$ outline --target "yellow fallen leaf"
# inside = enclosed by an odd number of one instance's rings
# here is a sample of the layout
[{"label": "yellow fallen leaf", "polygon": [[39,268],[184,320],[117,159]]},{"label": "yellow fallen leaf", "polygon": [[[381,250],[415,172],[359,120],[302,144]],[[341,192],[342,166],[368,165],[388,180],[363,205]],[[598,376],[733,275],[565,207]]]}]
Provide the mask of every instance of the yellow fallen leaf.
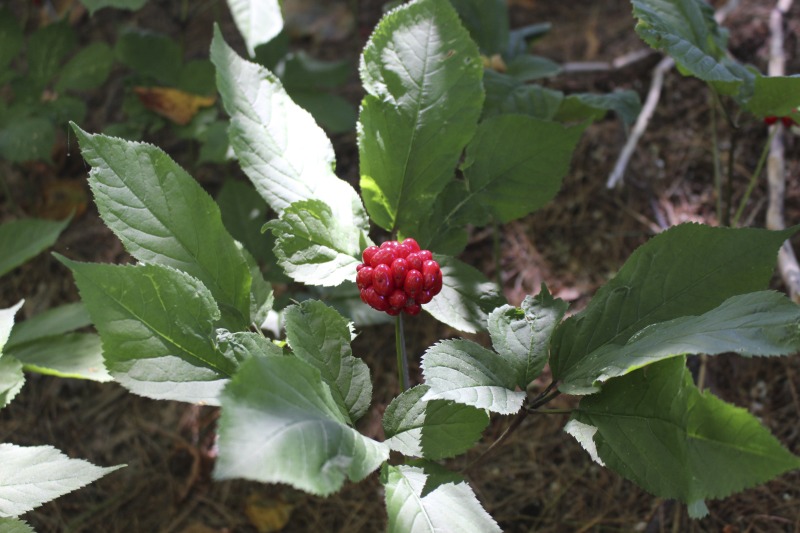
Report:
[{"label": "yellow fallen leaf", "polygon": [[175,123],[181,125],[187,125],[201,108],[208,107],[215,103],[215,97],[203,97],[176,89],[164,87],[140,87],[134,87],[134,91],[146,108],[165,117]]},{"label": "yellow fallen leaf", "polygon": [[289,520],[294,506],[286,502],[281,497],[271,497],[256,493],[251,493],[247,498],[245,506],[245,512],[251,524],[256,527],[259,533],[272,533],[280,531],[285,527]]}]

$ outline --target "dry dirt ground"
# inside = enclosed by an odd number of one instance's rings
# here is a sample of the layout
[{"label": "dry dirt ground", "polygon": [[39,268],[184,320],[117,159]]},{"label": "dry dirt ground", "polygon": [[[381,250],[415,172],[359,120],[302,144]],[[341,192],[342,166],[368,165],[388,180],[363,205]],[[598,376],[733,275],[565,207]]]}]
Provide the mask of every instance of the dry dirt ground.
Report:
[{"label": "dry dirt ground", "polygon": [[[125,464],[129,466],[25,516],[41,532],[255,532],[256,511],[289,515],[284,532],[378,532],[386,527],[381,491],[376,474],[328,499],[313,497],[286,487],[210,480],[216,410],[135,397],[114,384],[87,383],[30,375],[22,392],[0,415],[0,441],[28,445],[49,444],[99,465]],[[579,309],[637,246],[662,227],[692,219],[715,224],[708,95],[701,82],[668,73],[662,101],[633,159],[623,186],[610,191],[603,186],[626,136],[622,125],[611,116],[587,129],[560,195],[541,212],[503,228],[501,271],[505,295],[515,304],[544,283]],[[682,507],[651,496],[614,473],[595,465],[575,442],[561,431],[567,415],[530,416],[503,447],[470,471],[469,478],[479,498],[505,531],[700,531],[759,532],[800,531],[800,472],[791,473],[725,500],[709,502],[710,516],[700,521],[689,521]],[[592,1],[516,0],[511,2],[513,26],[549,21],[553,31],[536,45],[535,52],[561,62],[607,61],[645,47],[634,33],[629,3],[623,0]],[[709,361],[707,385],[721,398],[752,411],[793,453],[800,453],[800,357],[756,360],[720,356]],[[153,0],[136,15],[108,10],[77,20],[83,40],[105,39],[113,43],[115,27],[124,22],[181,36],[189,57],[204,57],[210,40],[212,19],[221,19],[227,37],[236,40],[225,6],[213,1],[192,3]],[[27,297],[26,315],[78,297],[69,274],[47,253],[6,276],[0,288],[0,308]],[[85,194],[86,169],[74,147],[54,165],[2,166],[12,190],[0,209],[0,219],[11,219],[13,204],[29,215],[36,214],[50,183],[73,180]],[[353,348],[370,365],[377,397],[361,428],[367,434],[380,434],[379,414],[397,390],[390,330],[375,328],[362,331]],[[86,213],[71,224],[54,249],[77,260],[108,262],[128,261],[120,244],[98,219],[90,201]],[[725,23],[731,30],[731,49],[739,59],[766,68],[770,0],[743,0]],[[619,71],[564,75],[548,84],[569,91],[605,91],[627,87],[645,95],[657,54]],[[326,57],[354,58],[380,14],[380,2],[351,2],[357,26],[345,41],[320,45],[307,39],[299,43]],[[764,126],[746,122],[738,148],[734,195],[740,197],[766,137]],[[213,193],[224,175],[235,174],[236,169],[193,165],[188,144],[165,135],[152,139],[183,164]],[[428,345],[458,334],[422,317],[408,325],[409,350],[416,360]],[[799,141],[790,139],[788,146],[787,223],[800,223]],[[477,231],[464,257],[491,276],[495,275],[491,233]],[[788,16],[788,73],[800,72],[800,4]],[[353,134],[335,137],[341,175],[354,179],[358,173]],[[119,113],[116,99],[95,94],[87,130],[98,130],[104,118]],[[510,421],[497,416],[474,451],[450,466],[461,468],[497,438]],[[754,225],[764,225],[764,183],[760,183],[746,213]],[[356,77],[341,93],[357,102],[360,92]],[[552,407],[569,408],[575,402],[560,397]],[[728,132],[720,126],[721,149],[724,156]],[[188,19],[178,15],[189,4]]]}]

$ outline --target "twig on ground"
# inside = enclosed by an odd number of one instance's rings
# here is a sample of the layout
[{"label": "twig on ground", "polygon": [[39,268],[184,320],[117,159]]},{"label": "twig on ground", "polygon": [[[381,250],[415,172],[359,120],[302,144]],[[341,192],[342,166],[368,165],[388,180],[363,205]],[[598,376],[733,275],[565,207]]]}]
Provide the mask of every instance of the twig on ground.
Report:
[{"label": "twig on ground", "polygon": [[[770,127],[779,130],[773,134],[767,168],[769,195],[766,224],[768,229],[779,230],[785,227],[784,214],[783,210],[786,175],[782,126],[780,121]],[[785,72],[785,57],[783,47],[784,38],[783,25],[783,17],[791,7],[794,0],[778,0],[770,15],[770,56],[768,70],[769,76],[782,76]],[[779,271],[791,297],[795,302],[800,302],[800,267],[791,244],[787,241],[780,249],[778,259]]]}]

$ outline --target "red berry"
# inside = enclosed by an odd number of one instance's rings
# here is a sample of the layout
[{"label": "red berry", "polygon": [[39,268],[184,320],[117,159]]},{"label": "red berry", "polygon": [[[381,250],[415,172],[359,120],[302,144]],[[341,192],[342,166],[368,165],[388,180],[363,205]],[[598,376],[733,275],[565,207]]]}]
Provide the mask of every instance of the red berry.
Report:
[{"label": "red berry", "polygon": [[441,277],[441,271],[437,262],[432,260],[424,261],[422,270],[423,276],[423,286],[425,290],[431,289],[434,285],[436,276]]},{"label": "red berry", "polygon": [[389,307],[388,301],[386,297],[382,296],[375,291],[373,287],[370,287],[364,290],[364,298],[368,304],[375,309],[379,311],[386,311]]},{"label": "red berry", "polygon": [[420,250],[420,247],[416,240],[410,237],[408,237],[403,240],[402,244],[407,246],[410,250],[412,252],[416,252]]},{"label": "red berry", "polygon": [[372,257],[370,263],[373,268],[381,264],[387,265],[391,265],[395,258],[394,250],[389,247],[378,250]]},{"label": "red berry", "polygon": [[359,289],[364,289],[368,287],[372,284],[373,269],[371,267],[359,265],[364,267],[357,271],[356,283]]},{"label": "red berry", "polygon": [[421,290],[415,299],[415,302],[420,305],[423,305],[429,303],[435,295],[432,290]]},{"label": "red berry", "polygon": [[391,241],[386,241],[381,244],[380,247],[381,249],[390,248],[395,248],[400,244],[396,241],[390,240]]},{"label": "red berry", "polygon": [[443,280],[442,275],[440,270],[439,273],[434,279],[434,283],[430,290],[434,296],[440,293],[442,289],[443,285]]},{"label": "red berry", "polygon": [[362,257],[364,264],[369,265],[374,255],[378,252],[379,248],[376,246],[368,246],[362,253]]},{"label": "red berry", "polygon": [[776,123],[778,119],[778,117],[772,116],[767,116],[763,118],[765,125],[772,125]]},{"label": "red berry", "polygon": [[405,292],[399,289],[395,289],[389,297],[388,301],[390,306],[394,308],[401,309],[407,305],[409,299]]},{"label": "red berry", "polygon": [[360,297],[362,301],[366,304],[369,304],[369,302],[366,296],[366,289],[362,289],[358,292],[360,292]]},{"label": "red berry", "polygon": [[372,286],[378,294],[388,297],[393,291],[395,287],[395,284],[392,275],[392,271],[390,267],[384,264],[380,264],[373,269],[372,276]]},{"label": "red berry", "polygon": [[417,252],[419,256],[422,260],[423,262],[428,260],[432,260],[432,253],[428,250],[419,250],[421,251]]},{"label": "red berry", "polygon": [[412,298],[416,298],[417,294],[423,289],[423,275],[419,270],[413,269],[408,271],[404,283],[404,290],[407,295]]},{"label": "red berry", "polygon": [[411,304],[406,305],[403,309],[404,312],[409,315],[413,316],[419,314],[421,310],[421,306],[420,305],[415,303],[411,303]]},{"label": "red berry", "polygon": [[406,258],[409,254],[413,252],[413,251],[407,244],[401,244],[394,248],[396,257],[401,258]]},{"label": "red berry", "polygon": [[788,117],[782,117],[781,120],[785,128],[790,128],[796,123],[792,118]]},{"label": "red berry", "polygon": [[402,288],[405,280],[405,277],[409,269],[408,263],[406,259],[400,258],[396,258],[393,262],[391,266],[392,275],[394,283],[397,288]]},{"label": "red berry", "polygon": [[422,266],[423,260],[420,256],[418,252],[414,252],[409,254],[406,258],[409,268],[420,271],[422,270]]}]

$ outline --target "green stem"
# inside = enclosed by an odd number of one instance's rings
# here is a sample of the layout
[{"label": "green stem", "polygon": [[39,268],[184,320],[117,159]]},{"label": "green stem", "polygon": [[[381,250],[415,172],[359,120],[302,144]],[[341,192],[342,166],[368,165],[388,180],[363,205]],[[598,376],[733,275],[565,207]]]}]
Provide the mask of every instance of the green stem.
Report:
[{"label": "green stem", "polygon": [[770,146],[778,130],[778,126],[774,125],[770,133],[762,151],[756,167],[751,176],[750,181],[743,197],[732,221],[731,222],[731,227],[736,227],[755,186],[768,156]]},{"label": "green stem", "polygon": [[396,317],[395,326],[396,348],[398,371],[399,380],[403,391],[409,389],[410,385],[408,363],[407,353],[405,347],[403,322],[402,313]]}]

